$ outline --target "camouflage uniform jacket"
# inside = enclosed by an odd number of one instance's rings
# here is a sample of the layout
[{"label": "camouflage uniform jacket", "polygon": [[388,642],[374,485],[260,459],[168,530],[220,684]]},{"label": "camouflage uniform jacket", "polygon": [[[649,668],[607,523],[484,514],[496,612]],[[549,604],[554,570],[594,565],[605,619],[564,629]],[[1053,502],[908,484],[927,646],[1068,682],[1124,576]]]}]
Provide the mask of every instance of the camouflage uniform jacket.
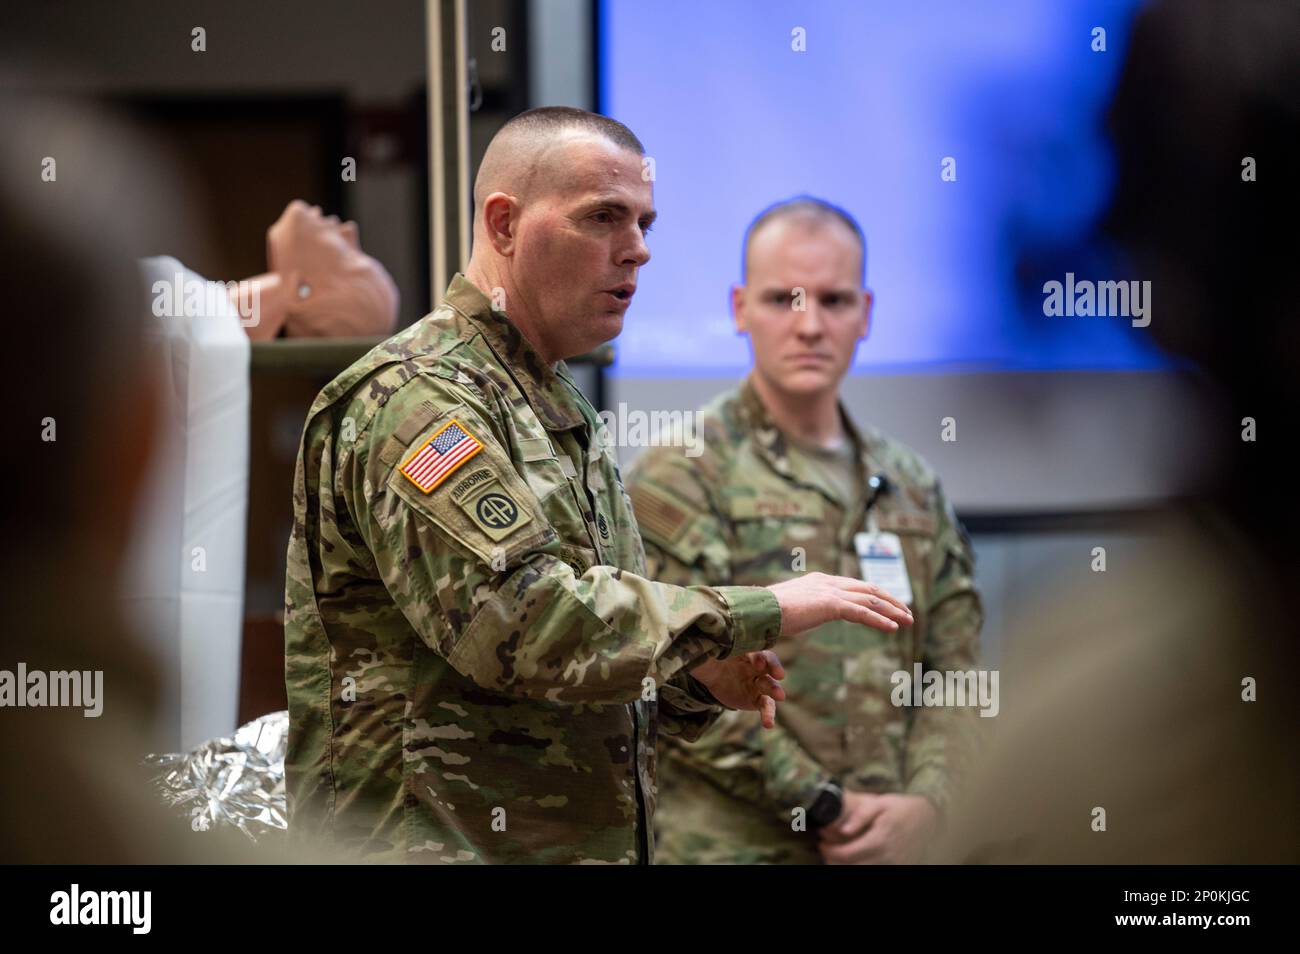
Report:
[{"label": "camouflage uniform jacket", "polygon": [[787,667],[787,700],[779,706],[777,730],[760,732],[726,714],[692,746],[662,740],[658,853],[660,862],[820,862],[815,833],[795,830],[796,808],[809,808],[821,783],[836,777],[851,791],[923,793],[942,811],[979,730],[974,708],[910,708],[891,704],[891,674],[920,662],[925,669],[973,670],[983,610],[973,580],[973,552],[932,471],[915,453],[877,432],[856,428],[841,409],[849,435],[860,452],[863,494],[847,509],[802,468],[748,381],[739,390],[717,398],[701,411],[697,438],[706,450],[694,460],[675,447],[654,447],[637,460],[628,480],[653,577],[684,585],[706,579],[723,584],[766,585],[796,577],[802,571],[861,576],[853,538],[868,527],[865,476],[883,472],[893,486],[870,509],[878,529],[899,535],[913,592],[914,624],[891,635],[849,623],[831,623],[795,637],[783,637],[774,648]]},{"label": "camouflage uniform jacket", "polygon": [[780,608],[770,591],[747,588],[679,588],[646,580],[641,539],[611,451],[595,438],[599,420],[562,363],[550,367],[476,287],[458,275],[440,308],[377,347],[323,389],[308,414],[297,464],[286,590],[286,674],[291,728],[286,764],[291,837],[369,860],[429,862],[650,862],[657,728],[692,738],[722,710],[685,668],[699,660],[767,647],[780,631]]}]

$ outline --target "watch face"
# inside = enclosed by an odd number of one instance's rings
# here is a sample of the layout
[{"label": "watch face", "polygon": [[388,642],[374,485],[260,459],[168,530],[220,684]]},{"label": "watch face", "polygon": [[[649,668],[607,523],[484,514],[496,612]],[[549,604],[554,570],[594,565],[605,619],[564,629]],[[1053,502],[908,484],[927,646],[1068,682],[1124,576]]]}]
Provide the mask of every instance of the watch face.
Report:
[{"label": "watch face", "polygon": [[835,788],[824,788],[809,811],[809,817],[813,824],[818,827],[825,826],[836,820],[842,812],[843,800],[841,792]]}]

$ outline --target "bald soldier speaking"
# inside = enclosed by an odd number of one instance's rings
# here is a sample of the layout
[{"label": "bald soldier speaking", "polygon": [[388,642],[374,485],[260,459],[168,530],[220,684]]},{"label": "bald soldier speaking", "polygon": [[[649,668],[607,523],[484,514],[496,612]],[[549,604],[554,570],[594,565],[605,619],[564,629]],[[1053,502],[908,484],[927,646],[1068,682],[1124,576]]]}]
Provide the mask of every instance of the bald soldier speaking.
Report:
[{"label": "bald soldier speaking", "polygon": [[377,347],[323,389],[308,414],[297,466],[286,590],[286,673],[291,727],[286,763],[291,837],[367,860],[425,862],[650,863],[657,731],[694,739],[725,708],[760,711],[763,725],[773,726],[783,670],[769,648],[778,638],[838,619],[892,632],[912,619],[904,604],[860,580],[816,574],[770,587],[675,587],[645,579],[643,546],[612,453],[596,436],[601,422],[562,362],[617,336],[649,252],[644,237],[655,214],[640,141],[622,124],[581,110],[545,107],[516,116],[492,139],[476,177],[472,259],[433,313]]}]

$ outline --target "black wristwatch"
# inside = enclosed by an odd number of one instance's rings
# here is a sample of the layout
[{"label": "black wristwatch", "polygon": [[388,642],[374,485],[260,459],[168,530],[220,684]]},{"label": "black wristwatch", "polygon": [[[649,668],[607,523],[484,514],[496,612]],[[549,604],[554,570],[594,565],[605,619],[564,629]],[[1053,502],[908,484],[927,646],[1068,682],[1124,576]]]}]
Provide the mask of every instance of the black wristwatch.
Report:
[{"label": "black wristwatch", "polygon": [[842,786],[837,779],[831,779],[818,786],[818,793],[808,810],[807,815],[810,829],[816,830],[832,823],[838,819],[842,813],[844,803]]}]

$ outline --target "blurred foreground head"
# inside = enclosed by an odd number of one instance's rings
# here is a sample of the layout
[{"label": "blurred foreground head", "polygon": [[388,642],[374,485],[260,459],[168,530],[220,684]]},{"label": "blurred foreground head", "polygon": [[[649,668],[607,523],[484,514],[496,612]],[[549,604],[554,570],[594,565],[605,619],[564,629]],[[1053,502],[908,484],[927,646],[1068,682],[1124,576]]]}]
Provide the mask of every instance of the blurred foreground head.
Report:
[{"label": "blurred foreground head", "polygon": [[[1292,452],[1283,434],[1300,399],[1300,322],[1296,321],[1295,256],[1300,193],[1296,180],[1300,154],[1300,5],[1272,0],[1242,0],[1228,5],[1208,0],[1166,0],[1147,7],[1138,17],[1109,117],[1119,175],[1106,230],[1131,256],[1136,270],[1163,299],[1162,314],[1147,330],[1164,348],[1195,363],[1219,391],[1226,465],[1219,501],[1272,557],[1296,567],[1295,533],[1300,531],[1300,507],[1291,495],[1291,481],[1279,479]],[[1256,444],[1236,440],[1244,416],[1255,417],[1260,431]]]},{"label": "blurred foreground head", "polygon": [[133,495],[148,463],[156,403],[141,337],[146,310],[135,258],[163,250],[147,233],[151,224],[165,221],[170,178],[159,171],[157,160],[123,130],[105,125],[101,114],[51,99],[3,99],[4,141],[0,146],[0,265],[10,308],[5,325],[14,420],[19,428],[22,466],[33,477],[24,496],[4,499],[3,561],[25,567],[57,561],[74,585],[98,587],[110,582],[108,571],[127,541]]},{"label": "blurred foreground head", "polygon": [[[139,762],[151,748],[159,681],[153,659],[121,624],[116,586],[138,508],[150,503],[138,498],[151,464],[155,420],[171,408],[159,398],[153,360],[144,347],[143,324],[149,311],[136,258],[169,250],[194,218],[160,153],[106,118],[103,109],[8,94],[0,99],[0,269],[9,307],[4,327],[10,379],[8,417],[17,434],[11,465],[23,475],[21,492],[3,495],[4,534],[0,541],[6,597],[0,640],[0,670],[100,674],[96,716],[78,706],[7,708],[0,714],[0,763],[10,768],[0,785],[0,862],[120,862],[184,860],[188,830],[164,815],[147,786]],[[167,229],[167,239],[150,234],[155,227]]]},{"label": "blurred foreground head", "polygon": [[[1225,5],[1204,0],[1182,0],[1151,5],[1138,18],[1111,113],[1119,177],[1107,228],[1165,303],[1147,330],[1169,351],[1190,360],[1212,400],[1203,425],[1223,467],[1211,498],[1183,501],[1150,518],[1104,572],[1090,572],[1074,557],[1008,612],[1001,672],[1005,692],[993,736],[949,825],[946,859],[1029,863],[1295,863],[1300,842],[1300,763],[1293,744],[1300,703],[1293,685],[1297,661],[1294,605],[1300,508],[1292,488],[1288,426],[1295,410],[1300,360],[1289,271],[1297,209],[1294,173],[1300,142],[1300,7],[1256,0]],[[1245,416],[1259,422],[1256,442],[1240,439]],[[1242,177],[1253,159],[1257,177]]]}]

